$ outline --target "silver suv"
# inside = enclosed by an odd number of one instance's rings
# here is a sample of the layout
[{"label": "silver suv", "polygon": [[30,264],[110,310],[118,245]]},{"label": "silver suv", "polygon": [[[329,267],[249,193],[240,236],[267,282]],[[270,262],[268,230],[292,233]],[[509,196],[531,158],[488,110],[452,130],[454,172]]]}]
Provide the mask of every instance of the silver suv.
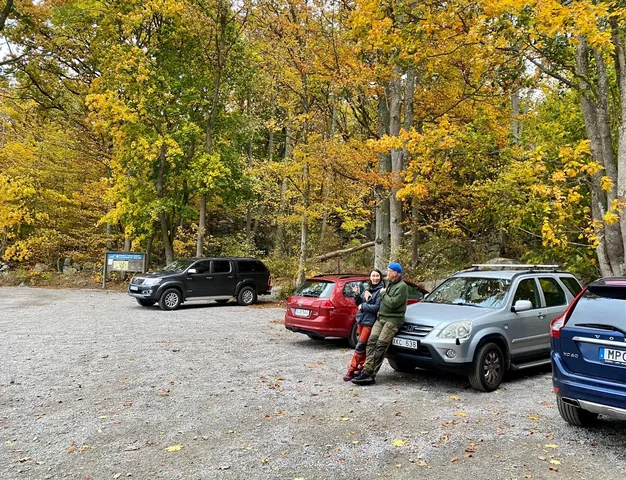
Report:
[{"label": "silver suv", "polygon": [[471,386],[480,391],[492,391],[498,388],[507,369],[516,370],[550,363],[550,322],[565,312],[567,306],[581,290],[579,282],[572,274],[562,271],[555,265],[505,265],[487,264],[454,274],[434,290],[421,302],[408,307],[406,314],[406,321],[393,340],[387,354],[389,363],[396,371],[409,372],[418,367],[468,375]]}]

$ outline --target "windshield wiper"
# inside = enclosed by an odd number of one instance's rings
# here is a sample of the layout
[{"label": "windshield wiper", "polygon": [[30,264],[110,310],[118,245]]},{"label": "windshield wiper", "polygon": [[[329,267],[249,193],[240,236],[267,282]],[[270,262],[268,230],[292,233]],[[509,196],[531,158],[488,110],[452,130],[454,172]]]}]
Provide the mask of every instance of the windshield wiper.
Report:
[{"label": "windshield wiper", "polygon": [[590,323],[580,323],[582,324],[577,324],[574,326],[580,327],[584,327],[595,328],[612,331],[616,331],[626,335],[626,331],[617,327],[610,325],[606,324]]},{"label": "windshield wiper", "polygon": [[483,308],[482,306],[474,304],[468,303],[459,302],[457,303],[452,303],[452,305],[463,306],[470,306],[472,307]]}]

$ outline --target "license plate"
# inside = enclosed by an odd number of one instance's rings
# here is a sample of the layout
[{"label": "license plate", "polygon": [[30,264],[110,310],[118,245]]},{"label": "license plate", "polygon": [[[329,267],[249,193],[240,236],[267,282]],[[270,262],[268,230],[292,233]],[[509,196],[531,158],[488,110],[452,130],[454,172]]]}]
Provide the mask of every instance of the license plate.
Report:
[{"label": "license plate", "polygon": [[414,349],[418,349],[419,343],[419,341],[393,337],[392,343],[394,346],[398,346],[406,348]]},{"label": "license plate", "polygon": [[599,348],[599,359],[604,361],[606,363],[610,363],[617,364],[626,365],[626,350],[620,350],[605,348]]},{"label": "license plate", "polygon": [[294,309],[294,313],[296,316],[307,317],[309,316],[310,312],[309,310],[303,309]]},{"label": "license plate", "polygon": [[139,289],[138,287],[134,286],[130,286],[130,290],[133,291],[138,291]]}]

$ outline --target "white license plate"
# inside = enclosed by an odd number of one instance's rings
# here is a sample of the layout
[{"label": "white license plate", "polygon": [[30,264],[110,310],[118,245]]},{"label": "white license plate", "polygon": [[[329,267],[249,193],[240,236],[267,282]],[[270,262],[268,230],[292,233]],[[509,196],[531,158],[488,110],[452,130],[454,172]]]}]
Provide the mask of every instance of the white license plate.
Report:
[{"label": "white license plate", "polygon": [[396,346],[413,349],[418,349],[419,344],[418,341],[399,338],[394,337],[392,341],[392,344]]},{"label": "white license plate", "polygon": [[140,289],[136,286],[130,286],[130,290],[133,291],[137,291]]},{"label": "white license plate", "polygon": [[303,309],[294,309],[294,313],[296,316],[307,317],[309,316],[310,312],[309,310]]},{"label": "white license plate", "polygon": [[606,363],[612,363],[617,364],[626,365],[626,350],[620,350],[605,348],[599,348],[599,359],[604,361]]}]

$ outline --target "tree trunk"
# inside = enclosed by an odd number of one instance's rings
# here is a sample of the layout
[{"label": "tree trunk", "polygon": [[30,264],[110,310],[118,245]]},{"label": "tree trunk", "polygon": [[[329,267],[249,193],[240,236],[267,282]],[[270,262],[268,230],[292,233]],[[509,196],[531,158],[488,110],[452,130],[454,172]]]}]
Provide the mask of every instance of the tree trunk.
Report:
[{"label": "tree trunk", "polygon": [[[389,245],[389,198],[387,193],[381,186],[376,189],[377,202],[376,209],[376,237],[374,267],[384,272],[388,259]],[[378,109],[379,137],[389,134],[389,109],[383,91],[379,95]],[[378,157],[379,163],[379,172],[384,175],[388,174],[391,170],[391,161],[390,154],[380,153]]]},{"label": "tree trunk", "polygon": [[[617,160],[617,197],[620,202],[626,202],[626,50],[624,41],[617,25],[617,21],[613,18],[612,23],[612,37],[615,48],[615,58],[616,72],[619,89],[620,99],[620,121],[618,129]],[[626,259],[626,213],[620,212],[620,226],[622,239],[622,243],[624,248],[624,259]],[[624,273],[624,266],[621,274]]]},{"label": "tree trunk", "polygon": [[[581,80],[579,85],[581,106],[586,130],[590,143],[592,157],[596,162],[604,167],[605,171],[596,173],[591,179],[592,203],[592,219],[604,223],[604,214],[606,213],[608,198],[601,186],[601,179],[604,173],[608,176],[615,175],[615,167],[613,153],[610,138],[610,127],[608,123],[608,111],[604,110],[605,104],[605,97],[608,93],[606,79],[606,70],[602,60],[598,66],[598,100],[594,99],[594,94],[586,80]],[[622,269],[623,257],[623,246],[618,224],[604,226],[604,232],[595,232],[602,237],[604,244],[603,253],[598,252],[599,265],[603,276],[619,275]],[[582,79],[589,78],[589,49],[585,39],[581,37],[576,56],[577,72]],[[601,254],[607,258],[600,258]]]},{"label": "tree trunk", "polygon": [[[391,153],[392,181],[392,186],[389,199],[390,203],[390,259],[397,262],[403,237],[402,224],[402,202],[397,198],[397,194],[401,181],[400,177],[402,170],[403,158],[402,149],[392,148]],[[401,78],[394,78],[389,82],[390,104],[390,121],[389,136],[399,136],[401,121],[400,123],[402,101],[401,84]]]},{"label": "tree trunk", "polygon": [[[288,184],[288,179],[284,178],[281,185],[280,198],[279,213],[277,221],[277,225],[276,244],[280,255],[285,254],[284,230],[283,223],[287,205],[286,204],[286,196]],[[285,145],[283,157],[283,162],[287,162],[290,154],[290,128],[288,124],[285,128]]]},{"label": "tree trunk", "polygon": [[206,193],[201,193],[199,201],[199,220],[197,236],[196,255],[198,257],[203,257],[204,243],[204,239],[206,231]]},{"label": "tree trunk", "polygon": [[514,145],[520,145],[521,127],[519,119],[520,113],[520,93],[518,88],[511,94],[511,106],[512,110],[511,121],[511,143]]},{"label": "tree trunk", "polygon": [[[174,254],[169,222],[166,212],[165,212],[162,206],[159,215],[159,219],[163,244],[165,253],[166,262],[168,264],[174,261]],[[166,160],[166,148],[164,143],[161,147],[159,157],[159,164],[157,182],[157,197],[161,199],[163,196],[163,189],[164,175]]]}]

